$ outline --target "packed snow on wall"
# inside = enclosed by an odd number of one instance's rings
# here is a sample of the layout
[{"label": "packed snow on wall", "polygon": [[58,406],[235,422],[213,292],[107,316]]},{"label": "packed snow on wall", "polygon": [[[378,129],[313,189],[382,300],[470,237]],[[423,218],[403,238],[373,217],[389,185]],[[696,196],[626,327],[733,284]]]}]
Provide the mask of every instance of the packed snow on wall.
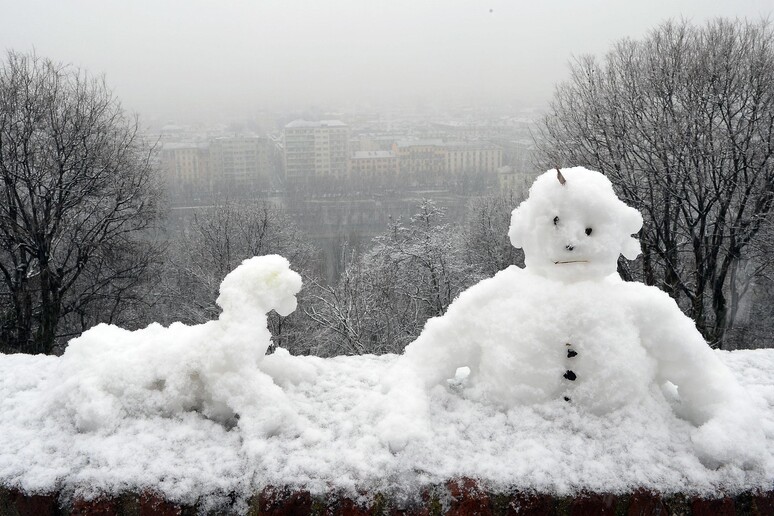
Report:
[{"label": "packed snow on wall", "polygon": [[462,476],[475,478],[491,489],[532,489],[560,496],[581,491],[627,492],[636,489],[705,494],[771,487],[774,476],[774,351],[712,352],[671,299],[656,289],[621,281],[614,272],[618,254],[636,257],[640,215],[616,198],[609,181],[597,173],[577,168],[550,172],[537,179],[528,199],[513,214],[510,239],[526,251],[526,269],[512,267],[462,293],[444,316],[432,320],[403,356],[295,357],[280,348],[270,355],[266,313],[273,309],[284,316],[294,310],[301,280],[283,257],[271,256],[248,259],[224,279],[218,301],[223,311],[219,319],[198,326],[154,325],[133,332],[104,324],[73,340],[62,357],[0,355],[0,485],[34,491],[63,491],[84,497],[150,488],[173,500],[209,505],[233,496],[245,499],[266,485],[293,486],[319,492],[340,490],[350,493],[418,493],[422,486]]}]

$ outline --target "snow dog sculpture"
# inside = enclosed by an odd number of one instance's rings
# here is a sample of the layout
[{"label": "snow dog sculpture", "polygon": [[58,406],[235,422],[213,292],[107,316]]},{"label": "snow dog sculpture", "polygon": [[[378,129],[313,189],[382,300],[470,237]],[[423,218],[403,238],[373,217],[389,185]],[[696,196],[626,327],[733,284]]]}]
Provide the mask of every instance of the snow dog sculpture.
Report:
[{"label": "snow dog sculpture", "polygon": [[266,315],[272,309],[284,316],[296,310],[296,293],[301,289],[301,276],[290,269],[290,263],[280,255],[249,258],[227,275],[221,284],[217,303],[223,310],[218,320],[190,326],[177,322],[167,327],[154,323],[143,329],[133,331],[101,323],[70,342],[62,358],[64,381],[59,393],[68,400],[62,406],[73,407],[75,425],[85,431],[116,427],[125,415],[170,416],[195,411],[211,419],[229,425],[247,426],[260,434],[270,433],[280,426],[287,415],[283,392],[260,367],[271,341]]},{"label": "snow dog sculpture", "polygon": [[512,244],[525,250],[525,269],[512,266],[462,293],[443,316],[429,320],[419,338],[407,347],[385,381],[394,414],[383,423],[383,435],[391,447],[401,449],[412,435],[405,432],[427,407],[427,391],[455,376],[459,368],[470,368],[462,390],[464,396],[504,408],[525,404],[562,403],[598,417],[651,396],[671,405],[675,413],[695,425],[691,437],[698,457],[707,464],[744,457],[745,442],[762,442],[763,435],[748,415],[746,394],[703,339],[694,324],[662,290],[639,283],[623,281],[616,272],[619,254],[633,260],[639,253],[639,242],[631,236],[643,226],[641,214],[617,198],[609,180],[600,173],[578,167],[550,171],[538,177],[524,202],[513,211],[509,234]]}]

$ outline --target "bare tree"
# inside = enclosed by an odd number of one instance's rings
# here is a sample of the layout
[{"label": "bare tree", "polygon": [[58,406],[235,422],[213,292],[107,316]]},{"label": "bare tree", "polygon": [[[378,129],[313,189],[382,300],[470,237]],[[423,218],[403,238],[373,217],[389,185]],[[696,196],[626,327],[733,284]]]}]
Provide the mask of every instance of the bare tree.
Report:
[{"label": "bare tree", "polygon": [[735,323],[728,331],[731,347],[742,345],[746,348],[754,348],[771,347],[771,336],[774,329],[774,315],[771,310],[774,298],[774,217],[770,217],[761,228],[755,239],[750,242],[744,253],[743,258],[733,264],[728,278],[731,283],[729,306],[729,319]]},{"label": "bare tree", "polygon": [[[305,288],[299,295],[300,300],[305,294],[306,286],[316,275],[313,267],[316,251],[305,237],[279,207],[264,201],[244,201],[240,202],[225,202],[212,207],[204,207],[184,223],[180,235],[173,235],[165,277],[164,322],[179,321],[196,324],[219,317],[220,310],[215,303],[220,283],[226,275],[245,259],[255,256],[270,254],[280,254],[289,260],[294,269],[304,276]],[[302,311],[298,310],[288,317],[281,317],[274,313],[269,316],[269,323],[276,345],[291,347],[301,339],[298,333]]]},{"label": "bare tree", "polygon": [[491,276],[511,265],[524,266],[524,257],[522,251],[513,247],[508,236],[511,212],[519,203],[522,199],[517,199],[510,193],[485,197],[475,198],[469,202],[466,212],[466,223],[461,232],[463,249],[466,262],[480,270],[485,276]]},{"label": "bare tree", "polygon": [[307,314],[318,326],[319,333],[313,338],[319,343],[317,354],[351,354],[399,352],[419,335],[427,319],[443,314],[459,293],[483,277],[478,269],[466,263],[463,256],[461,238],[456,229],[446,224],[444,211],[426,199],[409,222],[395,221],[383,235],[375,238],[373,247],[357,260],[351,260],[338,285],[318,288],[312,292],[306,310]]},{"label": "bare tree", "polygon": [[60,339],[98,321],[115,322],[136,301],[142,301],[141,285],[156,258],[156,250],[146,235],[157,218],[157,187],[150,161],[151,149],[139,138],[137,119],[128,117],[102,80],[88,77],[83,71],[41,58],[10,51],[0,69],[0,285],[0,309],[0,347],[6,350],[51,353]]},{"label": "bare tree", "polygon": [[318,356],[359,355],[368,353],[381,354],[395,351],[386,332],[389,328],[383,322],[378,289],[372,289],[372,280],[379,271],[366,271],[363,267],[363,262],[354,252],[346,253],[348,260],[336,285],[329,285],[319,281],[314,283],[303,310],[311,323],[310,353]]},{"label": "bare tree", "polygon": [[583,165],[602,171],[612,180],[622,198],[642,212],[646,221],[641,234],[643,254],[639,271],[645,283],[659,285],[684,307],[712,346],[723,347],[726,334],[733,327],[735,307],[729,305],[739,300],[733,275],[755,241],[764,222],[770,218],[774,199],[774,37],[770,23],[716,20],[697,28],[685,22],[663,24],[641,41],[624,40],[616,44],[601,63],[592,57],[580,57],[571,66],[570,79],[558,87],[549,112],[544,121],[538,142],[544,166]]}]

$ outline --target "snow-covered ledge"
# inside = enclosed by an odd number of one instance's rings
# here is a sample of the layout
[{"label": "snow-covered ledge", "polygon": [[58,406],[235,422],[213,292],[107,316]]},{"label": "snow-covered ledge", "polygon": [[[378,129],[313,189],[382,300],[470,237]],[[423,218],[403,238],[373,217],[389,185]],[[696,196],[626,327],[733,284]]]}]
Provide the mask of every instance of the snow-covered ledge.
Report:
[{"label": "snow-covered ledge", "polygon": [[225,278],[217,301],[223,310],[218,320],[196,326],[154,325],[134,332],[102,324],[71,341],[63,357],[0,355],[0,514],[182,514],[186,513],[323,514],[381,514],[405,512],[423,514],[774,514],[774,350],[712,352],[670,298],[652,287],[621,281],[614,272],[618,255],[636,256],[640,215],[619,201],[605,177],[584,169],[565,169],[539,177],[528,198],[512,215],[511,240],[525,249],[528,267],[507,269],[464,292],[443,316],[432,320],[404,355],[322,358],[292,356],[282,348],[268,355],[267,311],[289,314],[302,281],[282,256],[250,258]]},{"label": "snow-covered ledge", "polygon": [[[182,514],[178,510],[205,512],[232,506],[238,514],[260,508],[259,514],[320,513],[335,514],[384,513],[406,508],[435,512],[456,509],[468,514],[477,506],[485,513],[514,514],[516,506],[534,507],[538,514],[561,514],[573,507],[666,507],[672,513],[692,508],[694,514],[774,514],[770,456],[759,469],[748,471],[732,464],[709,470],[694,456],[685,422],[675,419],[669,428],[661,428],[644,413],[629,410],[610,418],[588,417],[564,406],[564,415],[545,407],[514,409],[504,412],[462,400],[452,390],[435,389],[429,423],[435,431],[431,438],[409,443],[395,454],[374,434],[386,402],[376,384],[397,357],[344,357],[325,360],[313,357],[292,357],[282,352],[265,358],[288,396],[286,402],[298,409],[291,424],[271,435],[260,435],[236,425],[230,428],[196,412],[153,416],[125,415],[115,427],[83,431],[48,403],[57,398],[51,380],[60,375],[61,357],[0,355],[0,514],[53,514],[56,506],[91,507],[87,500],[114,510],[100,514],[154,514],[136,508],[173,507],[163,514]],[[718,352],[720,358],[746,388],[760,410],[760,427],[774,429],[774,350]],[[603,514],[597,509],[571,514]]]}]

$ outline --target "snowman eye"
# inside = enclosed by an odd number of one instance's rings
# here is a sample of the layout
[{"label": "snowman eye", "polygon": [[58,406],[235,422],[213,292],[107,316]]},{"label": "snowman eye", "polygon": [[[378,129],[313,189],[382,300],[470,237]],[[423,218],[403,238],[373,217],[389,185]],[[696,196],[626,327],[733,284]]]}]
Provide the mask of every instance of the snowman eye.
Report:
[{"label": "snowman eye", "polygon": [[588,237],[589,236],[592,234],[592,228],[587,228],[585,229],[585,233]]},{"label": "snowman eye", "polygon": [[556,216],[553,219],[553,224],[556,226],[558,224],[559,218],[560,217]]}]

